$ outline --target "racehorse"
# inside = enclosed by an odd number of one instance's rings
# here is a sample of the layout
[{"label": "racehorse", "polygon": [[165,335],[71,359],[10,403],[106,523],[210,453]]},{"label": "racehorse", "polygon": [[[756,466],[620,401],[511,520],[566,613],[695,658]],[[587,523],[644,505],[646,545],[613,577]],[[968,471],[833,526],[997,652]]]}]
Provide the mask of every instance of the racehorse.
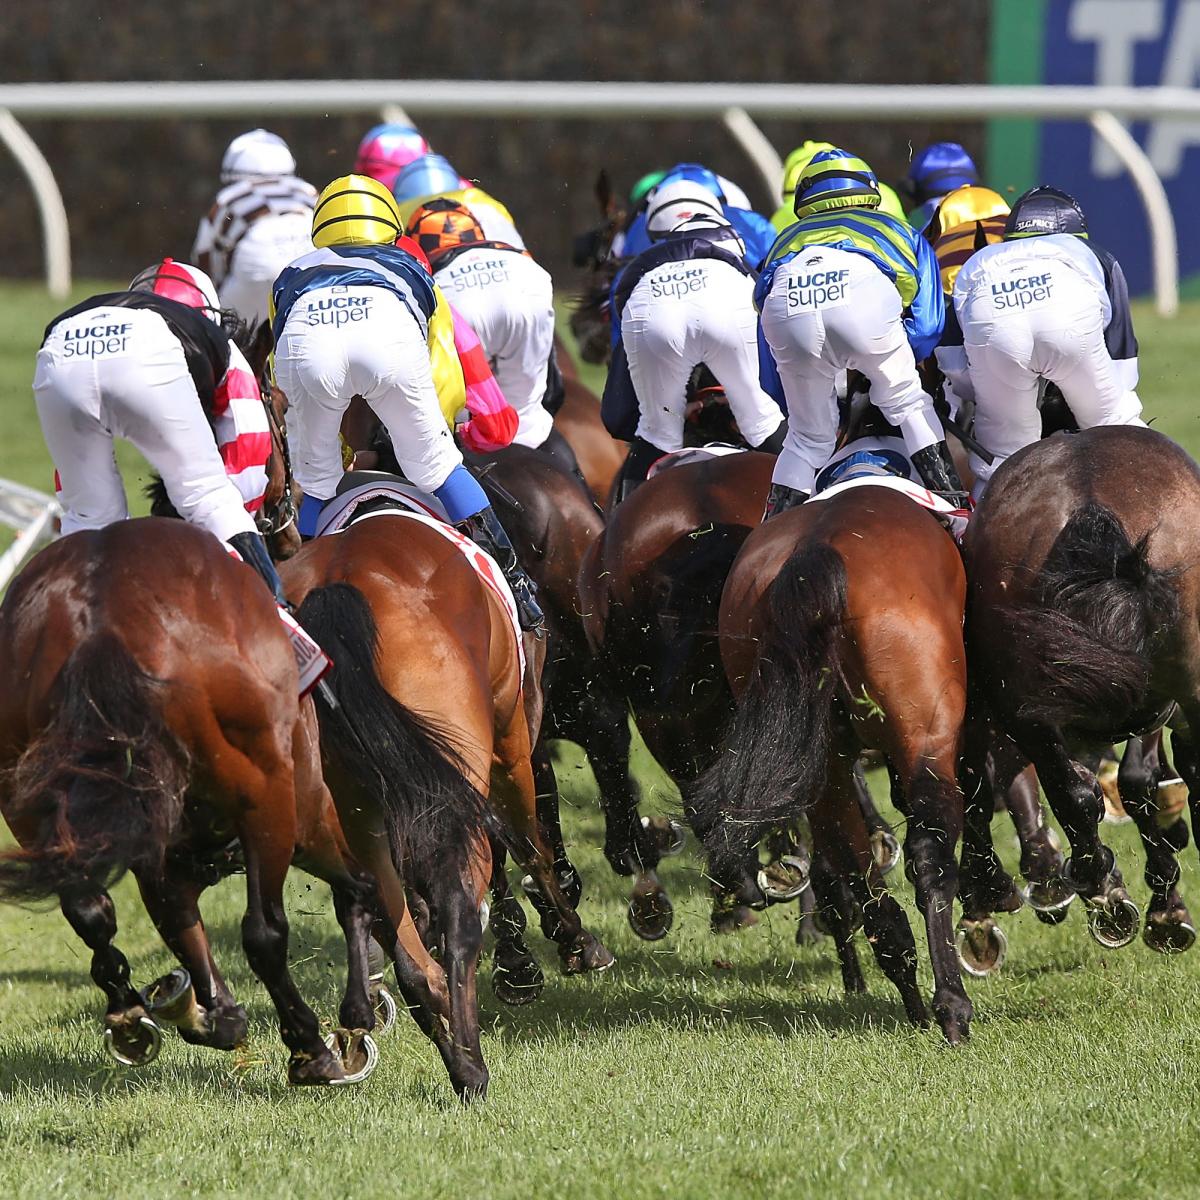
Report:
[{"label": "racehorse", "polygon": [[[401,989],[419,1025],[437,1046],[456,1090],[463,1099],[484,1094],[489,1079],[480,1044],[474,976],[482,943],[480,908],[492,870],[489,837],[504,844],[536,884],[529,895],[558,947],[564,972],[605,970],[615,959],[585,928],[560,886],[538,824],[519,634],[496,585],[495,569],[466,543],[480,569],[473,569],[452,536],[404,515],[374,515],[308,544],[282,568],[289,597],[301,601],[298,618],[339,664],[329,679],[333,700],[317,695],[325,770],[351,852],[377,881]],[[497,927],[500,986],[511,985],[505,998],[523,1001],[518,989],[537,973],[511,922],[501,918]],[[406,883],[420,900],[408,902]]]},{"label": "racehorse", "polygon": [[[1177,764],[1189,789],[1194,823],[1200,798],[1200,769],[1191,740],[1200,720],[1200,585],[1195,515],[1200,509],[1200,469],[1177,444],[1150,429],[1120,426],[1052,436],[1011,456],[995,474],[971,523],[963,546],[970,584],[967,631],[975,684],[993,719],[1030,759],[1073,850],[1066,877],[1087,905],[1092,935],[1109,948],[1127,944],[1137,933],[1138,915],[1111,852],[1097,836],[1102,804],[1095,778],[1078,760],[1083,749],[1112,743],[1159,727],[1173,707]],[[1159,830],[1149,790],[1132,788],[1125,802],[1142,836],[1151,901],[1143,937],[1156,950],[1185,950],[1195,939],[1194,925],[1178,890],[1177,852],[1187,841],[1182,820]]]},{"label": "racehorse", "polygon": [[563,403],[554,418],[554,426],[569,444],[597,504],[603,507],[607,504],[614,481],[625,459],[628,446],[610,436],[601,419],[599,398],[581,379],[572,357],[562,340],[557,339],[556,350],[564,384]]},{"label": "racehorse", "polygon": [[[256,574],[238,563],[205,530],[152,517],[70,535],[38,554],[12,585],[0,609],[0,807],[20,846],[0,861],[0,894],[17,899],[58,898],[65,916],[93,954],[92,977],[108,997],[107,1036],[120,1062],[148,1061],[161,1038],[144,999],[131,985],[128,962],[114,945],[117,917],[106,887],[127,869],[134,872],[150,913],[166,943],[189,962],[201,1007],[185,1001],[180,1027],[187,1040],[230,1050],[245,1034],[246,1015],[232,1000],[210,956],[195,900],[218,859],[240,838],[247,876],[247,910],[242,933],[247,958],[276,1003],[292,1084],[344,1083],[347,1073],[322,1039],[316,1017],[297,991],[287,968],[288,927],[282,901],[283,881],[299,841],[313,843],[328,802],[318,775],[296,750],[304,742],[295,660],[272,598]],[[341,863],[340,878],[352,891],[361,882]],[[297,790],[307,795],[303,818],[297,814]]]},{"label": "racehorse", "polygon": [[[910,1020],[924,1026],[929,1018],[917,986],[915,946],[904,912],[883,885],[854,788],[852,764],[864,747],[882,751],[899,786],[896,801],[908,818],[906,842],[909,870],[925,922],[935,981],[933,1013],[950,1044],[968,1037],[971,1009],[952,944],[952,908],[957,886],[956,844],[963,823],[957,764],[966,705],[967,676],[962,627],[966,582],[957,547],[939,520],[901,493],[865,484],[810,502],[770,519],[746,538],[725,584],[720,613],[720,654],[738,705],[721,753],[689,798],[690,817],[709,854],[710,873],[727,891],[747,896],[758,890],[749,863],[762,836],[808,812],[816,851],[813,879],[823,915],[837,943],[847,990],[863,988],[851,941],[853,905],[858,907],[879,964],[898,989]],[[823,878],[822,858],[839,878]]]}]

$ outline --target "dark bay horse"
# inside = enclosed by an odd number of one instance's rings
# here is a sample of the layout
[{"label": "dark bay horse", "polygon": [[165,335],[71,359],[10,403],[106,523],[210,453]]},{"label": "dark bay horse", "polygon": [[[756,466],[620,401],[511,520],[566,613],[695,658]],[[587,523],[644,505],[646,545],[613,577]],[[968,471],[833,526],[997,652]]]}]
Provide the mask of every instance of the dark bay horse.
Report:
[{"label": "dark bay horse", "polygon": [[612,437],[604,426],[600,414],[600,399],[581,379],[570,352],[560,339],[557,344],[557,352],[564,383],[564,397],[562,405],[554,418],[555,429],[565,438],[574,453],[596,503],[603,507],[607,504],[614,481],[621,468],[627,452],[627,444]]},{"label": "dark bay horse", "polygon": [[[720,614],[720,655],[739,704],[720,755],[691,796],[691,819],[709,854],[712,877],[731,892],[754,891],[753,852],[764,835],[808,812],[815,839],[814,882],[827,924],[836,938],[848,990],[861,990],[862,978],[849,941],[856,907],[881,967],[899,990],[911,1021],[927,1025],[929,1017],[917,986],[915,945],[904,913],[883,885],[854,788],[852,764],[864,747],[882,751],[899,786],[895,799],[907,816],[907,864],[926,925],[935,981],[933,1012],[947,1040],[955,1044],[968,1035],[971,1011],[952,944],[952,911],[957,885],[955,849],[963,821],[957,767],[966,703],[966,658],[961,635],[966,580],[956,545],[938,519],[903,495],[881,486],[860,486],[779,514],[746,537],[725,585]],[[823,878],[822,859],[836,878]]]},{"label": "dark bay horse", "polygon": [[[208,953],[195,901],[199,887],[174,859],[180,853],[203,873],[201,860],[240,838],[247,876],[247,909],[242,932],[247,958],[274,1001],[290,1057],[288,1077],[294,1084],[341,1083],[347,1074],[322,1039],[317,1018],[298,993],[287,968],[288,925],[281,898],[284,878],[302,834],[297,805],[296,745],[304,738],[295,661],[271,597],[256,573],[234,560],[210,534],[179,521],[150,518],[66,537],[40,553],[13,583],[0,607],[0,807],[20,846],[0,862],[0,892],[13,899],[58,898],[66,918],[92,952],[92,977],[109,998],[105,1024],[119,1056],[136,1063],[156,1053],[158,1035],[142,996],[131,986],[128,962],[115,946],[116,913],[106,888],[127,869],[135,873],[152,917],[168,945],[188,954],[206,1012],[185,1014],[184,1034],[199,1043],[230,1049],[245,1033],[245,1014],[233,1004]],[[310,769],[301,789],[320,788]],[[305,821],[323,810],[318,796]]]},{"label": "dark bay horse", "polygon": [[[317,696],[326,774],[352,854],[377,880],[389,931],[375,934],[392,951],[402,992],[421,1028],[434,1041],[461,1098],[484,1094],[489,1077],[480,1047],[475,975],[482,942],[480,908],[491,873],[490,838],[502,843],[537,884],[531,895],[569,973],[607,969],[615,959],[585,928],[561,888],[539,827],[518,635],[500,598],[449,537],[403,515],[376,515],[308,544],[282,568],[290,599],[301,601],[298,617],[339,664],[329,679],[335,703]],[[497,915],[498,967],[520,981],[531,977],[530,956],[505,913]]]},{"label": "dark bay horse", "polygon": [[[1157,728],[1175,705],[1175,749],[1179,770],[1188,785],[1194,824],[1200,799],[1200,771],[1193,740],[1200,721],[1200,538],[1200,469],[1177,444],[1150,429],[1103,426],[1075,434],[1057,434],[1015,454],[996,472],[968,530],[963,546],[970,583],[967,635],[980,700],[1036,767],[1042,786],[1071,844],[1068,879],[1087,906],[1092,934],[1107,947],[1125,945],[1137,932],[1138,914],[1111,853],[1097,835],[1103,807],[1095,778],[1079,761],[1085,751]],[[1183,820],[1159,829],[1149,790],[1131,789],[1126,803],[1143,839],[1151,900],[1144,937],[1156,950],[1184,950],[1195,940],[1194,924],[1179,892],[1176,854],[1187,842]]]}]

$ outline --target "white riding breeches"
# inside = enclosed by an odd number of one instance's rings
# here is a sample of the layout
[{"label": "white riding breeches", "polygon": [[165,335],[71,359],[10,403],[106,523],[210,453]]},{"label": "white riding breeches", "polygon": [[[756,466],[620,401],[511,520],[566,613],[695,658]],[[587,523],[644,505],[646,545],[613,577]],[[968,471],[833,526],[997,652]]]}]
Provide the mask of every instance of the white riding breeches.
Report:
[{"label": "white riding breeches", "polygon": [[120,436],[134,445],[162,477],[168,495],[179,516],[225,540],[240,532],[253,532],[256,527],[239,491],[228,476],[190,374],[180,342],[157,313],[144,309],[96,308],[56,324],[37,356],[33,388],[40,424],[59,477],[64,512],[62,533],[101,528],[129,516],[126,497],[114,456],[113,439]]},{"label": "white riding breeches", "polygon": [[339,434],[343,416],[356,394],[364,399],[387,428],[397,459],[411,484],[434,492],[462,460],[441,409],[432,375],[428,345],[415,316],[398,296],[386,289],[372,286],[336,286],[311,290],[298,299],[287,318],[276,351],[275,378],[289,400],[288,427],[295,478],[306,494],[325,501],[334,495],[343,473]]},{"label": "white riding breeches", "polygon": [[741,434],[751,446],[757,446],[778,428],[783,417],[777,404],[760,386],[757,341],[757,323],[753,303],[753,280],[729,264],[714,258],[670,262],[647,273],[634,287],[621,316],[621,335],[639,408],[637,435],[667,453],[683,447],[688,382],[695,367],[703,362],[722,385]]},{"label": "white riding breeches", "polygon": [[303,212],[263,216],[251,224],[233,251],[227,276],[219,285],[219,298],[223,307],[232,308],[252,326],[268,319],[271,288],[276,278],[292,261],[314,250],[311,238],[311,216]]},{"label": "white riding breeches", "polygon": [[865,256],[815,245],[804,250],[778,269],[761,312],[762,329],[778,366],[789,414],[788,432],[772,480],[801,491],[810,492],[817,472],[828,462],[835,448],[839,419],[835,384],[840,370],[856,369],[870,381],[872,402],[902,434],[909,454],[942,440],[945,434],[918,376],[914,356],[903,325],[900,295],[889,279]]},{"label": "white riding breeches", "polygon": [[1116,424],[1142,424],[1140,400],[1111,360],[1103,337],[1104,315],[1093,288],[1067,265],[1048,260],[1037,276],[1016,279],[1007,292],[1002,283],[972,291],[958,309],[971,386],[975,397],[974,435],[995,458],[990,465],[973,453],[969,463],[978,480],[976,495],[1005,458],[1041,437],[1041,415],[1037,406],[1040,378],[1057,384],[1081,429]]}]

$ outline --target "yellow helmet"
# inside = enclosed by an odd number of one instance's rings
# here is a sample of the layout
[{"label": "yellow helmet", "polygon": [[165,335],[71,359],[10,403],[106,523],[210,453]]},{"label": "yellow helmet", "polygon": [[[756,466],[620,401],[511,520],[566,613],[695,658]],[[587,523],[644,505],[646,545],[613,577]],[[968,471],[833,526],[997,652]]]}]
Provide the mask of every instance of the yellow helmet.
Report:
[{"label": "yellow helmet", "polygon": [[343,245],[375,245],[392,244],[403,232],[403,223],[391,192],[380,182],[366,175],[353,174],[333,180],[320,194],[313,214],[312,239],[314,246],[321,248]]},{"label": "yellow helmet", "polygon": [[930,223],[929,241],[935,241],[941,232],[950,230],[966,223],[1007,215],[1010,211],[1008,205],[998,193],[985,187],[974,185],[965,185],[950,191],[941,201]]},{"label": "yellow helmet", "polygon": [[809,140],[789,153],[784,163],[784,171],[782,187],[782,197],[785,202],[791,201],[801,174],[818,152],[835,149],[832,143]]}]

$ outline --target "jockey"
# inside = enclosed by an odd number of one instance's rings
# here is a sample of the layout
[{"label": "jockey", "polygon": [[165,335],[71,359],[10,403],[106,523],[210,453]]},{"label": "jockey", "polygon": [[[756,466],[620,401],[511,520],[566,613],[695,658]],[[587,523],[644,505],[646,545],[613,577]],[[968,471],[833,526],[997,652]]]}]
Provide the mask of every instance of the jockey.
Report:
[{"label": "jockey", "polygon": [[954,287],[952,312],[937,359],[958,400],[975,401],[974,438],[995,457],[990,464],[973,452],[970,459],[978,495],[1003,459],[1040,438],[1042,426],[1038,405],[1040,379],[1056,384],[1080,428],[1118,424],[1143,425],[1138,394],[1138,353],[1123,270],[1112,255],[1089,239],[1085,218],[1076,200],[1054,187],[1034,187],[1017,200],[1006,222],[1004,240],[976,251],[959,271]]},{"label": "jockey", "polygon": [[[795,222],[794,194],[800,175],[818,152],[835,149],[832,143],[808,140],[792,151],[784,161],[784,171],[781,192],[782,204],[770,218],[773,226],[779,233]],[[902,220],[906,219],[903,206],[894,189],[877,180],[877,185],[881,199],[878,211]]]},{"label": "jockey", "polygon": [[234,138],[223,157],[221,177],[222,187],[197,230],[192,256],[197,265],[212,277],[224,307],[233,309],[253,327],[267,318],[271,285],[280,270],[295,258],[313,248],[310,239],[311,213],[317,195],[311,185],[295,176],[296,163],[285,142],[275,134],[258,128]]},{"label": "jockey", "polygon": [[554,353],[555,319],[551,276],[525,252],[504,243],[488,240],[479,222],[465,205],[448,197],[436,197],[417,208],[408,220],[407,235],[416,241],[429,260],[435,282],[478,336],[498,384],[520,420],[514,442],[528,447],[545,449],[576,475],[580,470],[570,447],[553,426],[552,412],[561,402],[562,383]]},{"label": "jockey", "polygon": [[1009,207],[1000,195],[986,187],[966,185],[947,194],[939,203],[923,234],[933,246],[939,265],[944,292],[950,297],[959,271],[964,263],[979,249],[1002,240]]},{"label": "jockey", "polygon": [[322,505],[333,497],[344,472],[338,439],[342,419],[354,396],[361,396],[386,427],[396,456],[410,482],[434,494],[446,508],[452,522],[496,559],[514,592],[523,627],[536,632],[545,628],[534,585],[517,562],[515,551],[480,486],[464,466],[434,384],[429,339],[435,325],[451,320],[444,297],[415,257],[393,243],[404,232],[396,205],[386,187],[369,177],[353,175],[334,180],[320,195],[313,217],[312,239],[316,249],[293,263],[278,277],[273,292],[276,378],[290,399],[289,430],[294,432],[295,477],[306,494],[298,517],[301,534],[313,535]]},{"label": "jockey", "polygon": [[872,402],[900,429],[913,464],[926,486],[957,501],[962,490],[945,444],[943,428],[917,374],[916,363],[931,354],[941,337],[945,309],[936,260],[930,245],[903,223],[876,211],[880,200],[875,177],[863,161],[840,149],[819,152],[802,174],[796,191],[796,223],[778,237],[755,291],[763,334],[778,367],[788,412],[788,434],[774,472],[765,518],[805,500],[835,447],[838,421],[835,381],[838,371],[855,368],[871,383]]},{"label": "jockey", "polygon": [[647,193],[645,210],[637,214],[626,232],[621,251],[623,256],[632,257],[640,254],[650,247],[652,241],[646,228],[647,215],[658,190],[670,184],[685,182],[696,185],[699,192],[704,192],[718,201],[721,214],[740,237],[745,247],[746,262],[755,267],[765,258],[774,238],[774,228],[766,218],[755,212],[731,203],[717,175],[706,167],[693,163],[679,163],[668,170],[656,186]]},{"label": "jockey", "polygon": [[367,132],[359,144],[352,173],[368,176],[377,180],[391,191],[399,172],[414,160],[430,153],[429,144],[417,129],[407,124],[390,122],[377,125]]},{"label": "jockey", "polygon": [[921,233],[925,230],[942,198],[954,189],[979,183],[979,175],[973,160],[960,143],[940,142],[927,146],[913,157],[905,183],[905,188],[917,207],[908,215],[908,222]]},{"label": "jockey", "polygon": [[428,153],[407,164],[396,176],[392,190],[402,218],[407,222],[418,207],[437,197],[444,197],[459,202],[469,209],[479,223],[488,239],[524,250],[525,244],[515,226],[511,213],[502,203],[460,175],[442,155]]},{"label": "jockey", "polygon": [[[755,314],[753,305],[754,275],[746,264],[742,242],[724,216],[719,201],[706,193],[698,207],[689,196],[691,184],[681,183],[660,186],[653,195],[647,215],[647,230],[654,244],[628,264],[620,277],[612,309],[619,342],[605,387],[601,413],[611,434],[633,440],[617,486],[620,501],[644,481],[652,462],[683,445],[687,385],[694,368],[703,362],[724,388],[739,429],[749,446],[777,454],[787,428],[777,404],[760,386]],[[636,413],[636,426],[625,414]]]},{"label": "jockey", "polygon": [[203,270],[168,258],[138,274],[128,291],[93,296],[56,317],[47,328],[38,357],[33,387],[40,423],[55,466],[63,508],[62,533],[101,528],[130,515],[112,447],[115,435],[132,442],[161,477],[169,499],[180,516],[232,546],[263,578],[279,605],[286,605],[282,585],[252,516],[262,505],[272,440],[257,381],[241,353],[223,328],[215,288]]}]

